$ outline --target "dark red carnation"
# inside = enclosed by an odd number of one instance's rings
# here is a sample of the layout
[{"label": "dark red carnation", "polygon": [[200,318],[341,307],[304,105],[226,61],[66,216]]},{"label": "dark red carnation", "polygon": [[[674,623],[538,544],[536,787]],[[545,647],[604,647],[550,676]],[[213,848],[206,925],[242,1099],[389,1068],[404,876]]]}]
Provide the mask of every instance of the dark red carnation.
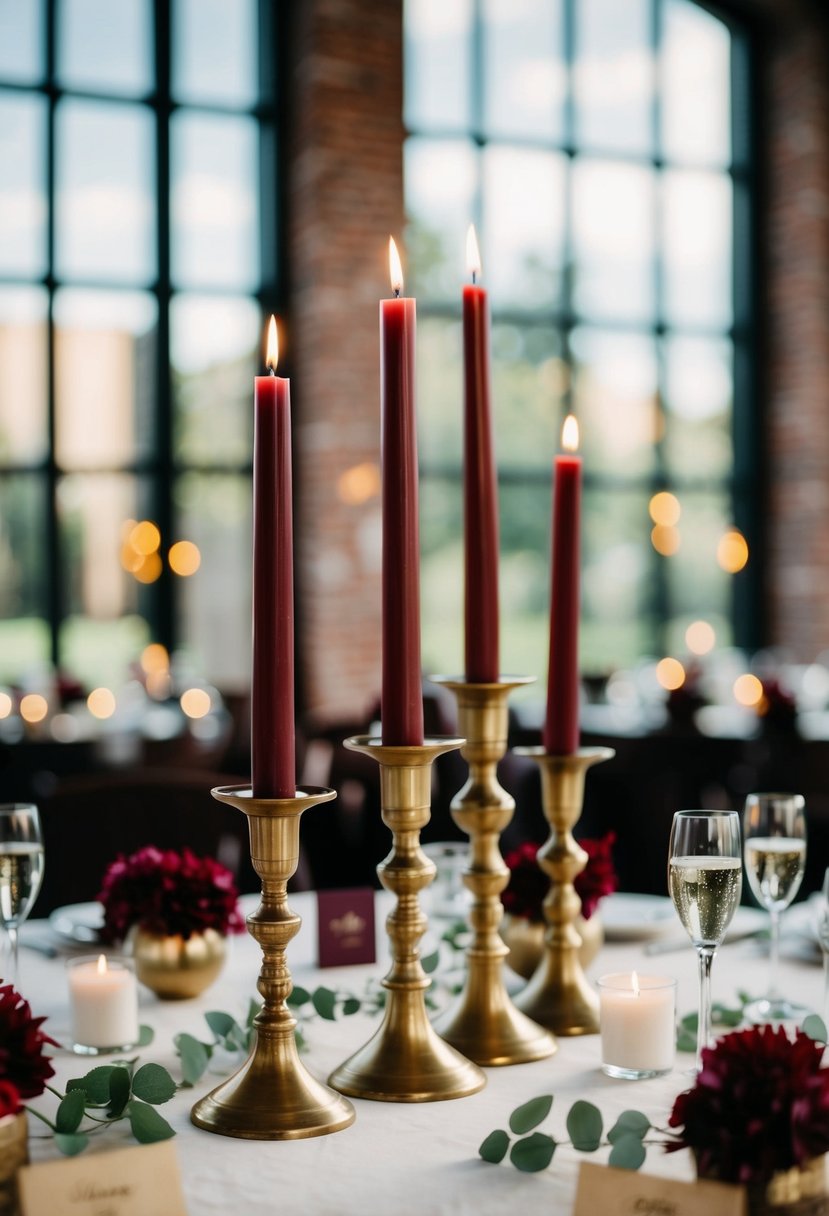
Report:
[{"label": "dark red carnation", "polygon": [[[539,923],[544,920],[542,904],[549,890],[549,879],[536,863],[539,845],[529,842],[521,845],[506,856],[505,861],[510,871],[510,878],[501,898],[507,913]],[[576,877],[574,884],[577,893],[582,901],[582,914],[586,920],[593,914],[601,898],[617,889],[618,883],[612,859],[612,847],[616,839],[615,833],[609,832],[601,838],[580,840],[580,844],[589,855],[585,870]]]},{"label": "dark red carnation", "polygon": [[5,1080],[0,1080],[0,1119],[10,1115],[16,1115],[21,1109],[21,1097],[17,1089],[12,1082]]},{"label": "dark red carnation", "polygon": [[149,932],[162,935],[180,935],[185,938],[211,928],[222,934],[243,932],[245,925],[238,903],[238,893],[231,871],[211,858],[198,858],[188,848],[179,853],[146,846],[127,858],[120,856],[107,870],[99,898],[104,907],[104,924],[101,935],[105,942],[121,941],[134,924]]},{"label": "dark red carnation", "polygon": [[28,1001],[24,1000],[11,984],[0,984],[0,1081],[8,1082],[16,1091],[19,1099],[39,1096],[44,1090],[47,1079],[54,1075],[50,1057],[44,1056],[43,1052],[45,1045],[59,1046],[41,1030],[45,1017],[33,1018]]},{"label": "dark red carnation", "polygon": [[702,1053],[703,1065],[694,1088],[679,1095],[669,1119],[670,1126],[682,1129],[676,1142],[668,1146],[668,1152],[689,1146],[695,1153],[699,1175],[736,1183],[766,1182],[777,1170],[787,1170],[829,1151],[829,1069],[820,1068],[824,1048],[799,1031],[791,1040],[783,1027],[765,1026],[730,1033]]}]

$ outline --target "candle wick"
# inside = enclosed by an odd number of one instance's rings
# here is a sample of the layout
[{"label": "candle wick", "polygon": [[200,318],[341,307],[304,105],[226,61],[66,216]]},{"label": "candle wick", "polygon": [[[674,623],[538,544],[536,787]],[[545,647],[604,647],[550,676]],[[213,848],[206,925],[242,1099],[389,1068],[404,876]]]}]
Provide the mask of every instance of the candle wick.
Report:
[{"label": "candle wick", "polygon": [[472,273],[472,286],[476,285],[477,279],[477,272],[473,268]]},{"label": "candle wick", "polygon": [[400,289],[399,287],[395,287],[394,292],[394,298],[396,299],[400,298]]},{"label": "candle wick", "polygon": [[276,373],[274,367],[270,365],[269,370],[269,374],[270,376],[275,378]]}]

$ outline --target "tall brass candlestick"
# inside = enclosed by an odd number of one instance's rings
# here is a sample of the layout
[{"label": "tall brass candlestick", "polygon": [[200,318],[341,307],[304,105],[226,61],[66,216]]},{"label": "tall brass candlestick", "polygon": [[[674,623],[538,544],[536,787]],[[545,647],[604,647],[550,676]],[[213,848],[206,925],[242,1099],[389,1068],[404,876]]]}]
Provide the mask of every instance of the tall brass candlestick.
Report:
[{"label": "tall brass candlestick", "polygon": [[386,921],[394,962],[383,983],[387,993],[383,1022],[371,1040],[332,1073],[328,1083],[346,1095],[382,1101],[423,1102],[459,1098],[479,1091],[486,1083],[482,1071],[441,1039],[428,1020],[424,997],[430,982],[420,963],[419,943],[429,923],[419,904],[419,892],[432,882],[437,868],[420,850],[420,831],[430,819],[432,763],[436,757],[463,744],[463,738],[427,738],[423,745],[385,745],[378,739],[362,735],[344,741],[347,748],[375,757],[380,766],[382,817],[394,836],[391,853],[377,868],[382,885],[397,896],[396,906]]},{"label": "tall brass candlestick", "polygon": [[597,1033],[599,1029],[599,999],[586,981],[578,956],[581,940],[574,924],[582,906],[573,884],[574,879],[586,867],[588,856],[571,835],[582,811],[586,770],[593,765],[612,758],[615,752],[608,748],[584,748],[567,755],[552,755],[538,748],[515,748],[515,754],[534,758],[541,768],[543,810],[551,829],[550,836],[538,853],[539,866],[550,877],[551,885],[543,906],[547,924],[544,955],[527,986],[515,1001],[516,1006],[534,1020],[559,1035],[568,1036]]},{"label": "tall brass candlestick", "polygon": [[513,817],[515,802],[497,781],[496,766],[506,751],[508,722],[507,699],[512,689],[531,683],[534,677],[511,677],[493,683],[468,683],[464,680],[432,677],[433,681],[451,689],[457,699],[459,731],[468,741],[461,751],[469,766],[470,778],[450,804],[454,820],[471,839],[471,855],[463,879],[474,898],[469,918],[474,937],[467,953],[466,983],[458,1001],[434,1021],[435,1028],[442,1037],[479,1065],[506,1065],[532,1061],[551,1056],[558,1048],[553,1035],[515,1008],[503,983],[503,960],[509,951],[497,931],[504,913],[500,895],[508,883],[509,872],[500,853],[499,837]]},{"label": "tall brass candlestick", "polygon": [[304,809],[335,798],[335,790],[307,786],[292,798],[272,799],[253,798],[250,787],[234,786],[213,788],[213,797],[244,812],[248,816],[252,862],[262,881],[262,903],[247,919],[248,930],[260,945],[264,956],[257,987],[265,1002],[255,1019],[256,1041],[250,1057],[235,1074],[194,1105],[191,1114],[193,1124],[210,1132],[247,1139],[272,1140],[307,1138],[346,1129],[355,1119],[352,1104],[313,1078],[299,1059],[294,1032],[297,1023],[284,1002],[294,987],[286,960],[286,947],[298,931],[302,920],[287,905],[287,882],[297,869],[299,853],[299,820]]}]

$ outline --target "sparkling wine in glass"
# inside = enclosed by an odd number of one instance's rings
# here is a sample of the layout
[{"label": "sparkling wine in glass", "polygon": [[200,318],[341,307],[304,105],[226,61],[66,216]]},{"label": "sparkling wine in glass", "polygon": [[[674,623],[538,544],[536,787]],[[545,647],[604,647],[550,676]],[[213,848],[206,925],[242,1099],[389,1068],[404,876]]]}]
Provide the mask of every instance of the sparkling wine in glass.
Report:
[{"label": "sparkling wine in glass", "polygon": [[18,928],[28,916],[40,890],[44,872],[44,853],[40,822],[37,807],[32,804],[0,804],[0,923],[6,930],[10,946],[12,975],[7,977],[16,982],[18,971]]},{"label": "sparkling wine in glass", "polygon": [[780,1021],[803,1018],[807,1013],[806,1008],[789,1002],[780,992],[778,986],[778,969],[781,914],[789,905],[799,889],[804,874],[806,855],[806,833],[803,796],[787,793],[759,793],[747,795],[743,824],[745,867],[750,887],[758,903],[769,911],[771,919],[770,960],[770,979],[768,996],[746,1006],[746,1017],[755,1022]]},{"label": "sparkling wine in glass", "polygon": [[829,867],[825,872],[822,887],[817,899],[815,926],[817,937],[821,947],[823,958],[823,993],[822,1016],[825,1025],[829,1023]]},{"label": "sparkling wine in glass", "polygon": [[696,1061],[696,1072],[702,1067],[701,1052],[711,1041],[711,970],[713,959],[740,901],[742,876],[739,815],[734,811],[680,811],[674,815],[670,839],[668,879],[669,891],[680,919],[697,951],[699,964],[699,1008]]}]

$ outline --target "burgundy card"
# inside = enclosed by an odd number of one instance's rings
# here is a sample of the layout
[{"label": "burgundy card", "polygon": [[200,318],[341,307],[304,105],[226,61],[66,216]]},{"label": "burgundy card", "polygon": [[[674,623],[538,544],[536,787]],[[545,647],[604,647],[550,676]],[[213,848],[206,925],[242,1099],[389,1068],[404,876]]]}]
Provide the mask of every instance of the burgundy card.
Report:
[{"label": "burgundy card", "polygon": [[320,968],[358,964],[374,963],[376,958],[375,943],[374,891],[370,888],[337,889],[317,892],[318,906],[318,924],[319,964]]}]

